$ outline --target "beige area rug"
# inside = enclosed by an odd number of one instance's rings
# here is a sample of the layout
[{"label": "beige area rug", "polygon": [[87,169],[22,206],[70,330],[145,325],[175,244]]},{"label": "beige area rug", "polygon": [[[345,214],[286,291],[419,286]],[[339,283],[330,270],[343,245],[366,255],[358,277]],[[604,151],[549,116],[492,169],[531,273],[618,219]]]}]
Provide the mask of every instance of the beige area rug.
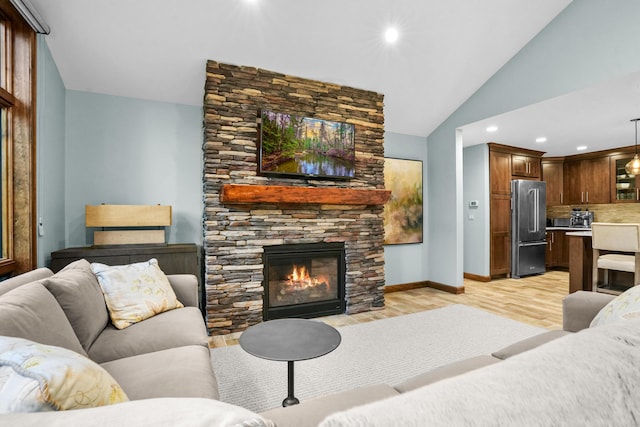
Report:
[{"label": "beige area rug", "polygon": [[[295,396],[302,400],[372,384],[385,383],[393,386],[411,377],[447,363],[474,356],[490,353],[514,342],[547,331],[542,329],[463,305],[453,305],[443,308],[338,328],[342,336],[342,342],[335,351],[319,358],[295,363]],[[221,400],[258,412],[280,406],[287,393],[287,363],[260,359],[244,352],[240,345],[211,349],[212,362],[218,381]]]}]

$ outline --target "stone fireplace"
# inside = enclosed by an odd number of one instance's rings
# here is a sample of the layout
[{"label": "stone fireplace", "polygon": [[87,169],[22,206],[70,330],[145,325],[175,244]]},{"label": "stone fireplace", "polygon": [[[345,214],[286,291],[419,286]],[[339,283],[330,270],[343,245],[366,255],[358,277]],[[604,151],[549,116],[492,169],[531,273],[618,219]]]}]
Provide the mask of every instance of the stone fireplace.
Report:
[{"label": "stone fireplace", "polygon": [[[204,300],[207,326],[210,334],[222,334],[241,331],[263,320],[265,310],[264,301],[269,295],[264,283],[265,267],[264,254],[277,246],[295,245],[337,244],[344,248],[344,296],[337,296],[343,312],[354,313],[384,308],[384,231],[382,219],[383,204],[389,194],[384,189],[384,155],[383,96],[373,92],[290,76],[264,70],[208,61],[204,106],[204,269]],[[344,181],[259,176],[257,172],[257,112],[262,108],[354,124],[356,154],[355,179]],[[321,268],[307,259],[304,267]]]},{"label": "stone fireplace", "polygon": [[263,283],[264,290],[263,303],[264,320],[292,317],[313,317],[344,313],[345,265],[344,243],[328,243],[302,244],[268,246],[264,248],[263,261],[264,266]]}]

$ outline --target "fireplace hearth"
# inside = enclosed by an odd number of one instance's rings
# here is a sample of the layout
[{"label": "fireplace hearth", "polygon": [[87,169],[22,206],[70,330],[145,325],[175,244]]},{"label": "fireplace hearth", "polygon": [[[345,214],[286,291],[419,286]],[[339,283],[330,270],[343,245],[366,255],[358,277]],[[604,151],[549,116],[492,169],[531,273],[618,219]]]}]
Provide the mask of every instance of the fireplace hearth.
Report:
[{"label": "fireplace hearth", "polygon": [[345,309],[345,252],[344,243],[317,243],[315,244],[299,244],[268,246],[264,247],[263,263],[264,267],[264,289],[263,316],[264,320],[292,317],[307,318],[343,313]]}]

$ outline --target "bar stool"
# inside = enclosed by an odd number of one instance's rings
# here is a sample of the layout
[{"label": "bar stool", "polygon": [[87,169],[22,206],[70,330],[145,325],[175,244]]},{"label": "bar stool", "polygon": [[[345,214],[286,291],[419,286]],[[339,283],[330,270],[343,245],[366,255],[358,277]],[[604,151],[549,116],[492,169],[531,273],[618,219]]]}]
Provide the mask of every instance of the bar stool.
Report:
[{"label": "bar stool", "polygon": [[604,285],[609,286],[609,270],[624,271],[634,273],[633,286],[640,284],[640,224],[624,223],[592,223],[593,273],[593,291],[618,294],[620,292],[608,290],[598,286],[598,269],[604,269]]}]

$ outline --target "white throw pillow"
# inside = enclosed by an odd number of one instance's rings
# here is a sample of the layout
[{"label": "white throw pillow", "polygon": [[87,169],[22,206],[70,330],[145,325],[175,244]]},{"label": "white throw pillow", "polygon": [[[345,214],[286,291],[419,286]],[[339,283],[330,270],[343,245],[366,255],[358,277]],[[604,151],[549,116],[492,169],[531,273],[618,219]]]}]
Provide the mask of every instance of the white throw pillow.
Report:
[{"label": "white throw pillow", "polygon": [[604,307],[598,313],[591,322],[590,327],[599,326],[622,320],[627,320],[636,318],[640,318],[640,286],[634,286],[629,289],[612,300]]},{"label": "white throw pillow", "polygon": [[0,336],[0,413],[21,412],[33,412],[76,409],[101,406],[128,401],[126,394],[109,373],[100,366],[86,357],[65,348],[41,344],[21,338]]},{"label": "white throw pillow", "polygon": [[159,267],[157,260],[155,258],[148,261],[126,265],[110,266],[98,263],[91,263],[91,269],[96,276],[102,289],[112,322],[116,328],[123,329],[133,324],[163,312],[184,306],[178,300],[166,276]]}]

